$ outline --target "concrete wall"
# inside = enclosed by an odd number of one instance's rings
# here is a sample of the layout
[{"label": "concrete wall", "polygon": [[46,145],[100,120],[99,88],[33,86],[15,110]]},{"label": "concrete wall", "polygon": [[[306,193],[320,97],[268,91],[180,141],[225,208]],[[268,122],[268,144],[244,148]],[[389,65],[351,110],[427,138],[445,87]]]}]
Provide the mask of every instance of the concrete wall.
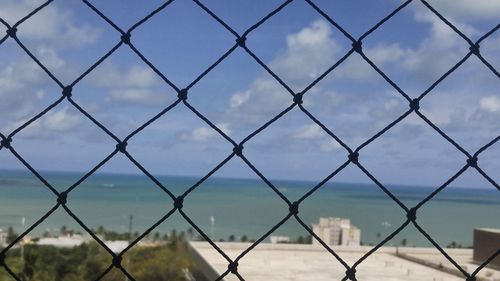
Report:
[{"label": "concrete wall", "polygon": [[[193,245],[193,242],[189,242],[191,243],[188,243],[188,253],[192,259],[197,268],[204,276],[207,280],[215,280],[221,276],[217,272],[215,268],[208,262],[210,261],[205,260]],[[195,245],[202,245],[204,244],[200,244],[203,243],[207,244],[203,246],[209,247],[213,247],[211,245],[206,242],[197,242],[199,243],[194,242]],[[224,281],[225,279],[220,280]]]},{"label": "concrete wall", "polygon": [[[500,249],[500,230],[496,229],[475,229],[474,232],[473,253],[473,257],[474,261],[478,263],[482,263],[493,255],[497,251]],[[500,268],[500,255],[498,255],[488,264],[495,267]]]}]

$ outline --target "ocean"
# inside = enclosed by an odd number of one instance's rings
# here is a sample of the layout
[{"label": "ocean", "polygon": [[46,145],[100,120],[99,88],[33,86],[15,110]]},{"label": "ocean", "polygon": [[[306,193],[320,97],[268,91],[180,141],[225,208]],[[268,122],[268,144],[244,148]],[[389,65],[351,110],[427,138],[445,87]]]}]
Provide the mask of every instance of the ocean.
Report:
[{"label": "ocean", "polygon": [[[250,239],[257,239],[288,214],[288,205],[259,179],[210,178],[186,197],[183,209],[196,224],[208,235],[217,240],[226,239],[232,234],[237,238],[245,235]],[[119,232],[128,232],[129,219],[132,215],[132,232],[142,232],[152,225],[173,207],[172,199],[144,175],[94,174],[69,194],[67,206],[82,219],[87,226],[96,229],[100,226]],[[374,184],[339,183],[334,181],[328,183],[304,201],[300,206],[299,216],[308,224],[316,223],[320,217],[348,217],[361,231],[361,241],[366,244],[373,244],[391,233],[407,219],[403,210]],[[496,189],[458,188],[450,186],[422,207],[417,214],[417,221],[440,245],[445,246],[453,241],[464,246],[472,246],[474,228],[500,228],[500,197]],[[0,228],[5,229],[11,226],[19,233],[31,225],[56,203],[56,197],[29,172],[0,170]],[[46,232],[57,234],[62,225],[78,231],[83,231],[61,207],[31,232],[33,237]],[[433,191],[431,187],[389,185],[389,189],[408,207],[412,207]],[[316,184],[311,182],[272,180],[276,187],[291,201],[298,199]],[[181,194],[200,178],[194,177],[158,176],[159,181],[176,195]],[[404,238],[410,246],[432,246],[411,224],[387,244],[399,245]],[[77,173],[43,172],[43,176],[57,189],[62,191],[75,182],[81,175]],[[191,227],[177,212],[154,230],[163,233],[173,231],[186,231]],[[272,234],[289,236],[293,239],[308,235],[295,219],[291,219]]]}]

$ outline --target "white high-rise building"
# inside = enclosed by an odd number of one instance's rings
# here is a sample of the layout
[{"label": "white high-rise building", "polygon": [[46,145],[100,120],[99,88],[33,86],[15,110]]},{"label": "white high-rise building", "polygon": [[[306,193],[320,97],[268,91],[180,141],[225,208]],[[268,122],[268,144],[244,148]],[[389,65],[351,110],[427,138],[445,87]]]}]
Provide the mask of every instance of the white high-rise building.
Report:
[{"label": "white high-rise building", "polygon": [[[322,240],[329,245],[356,246],[360,246],[360,240],[361,234],[360,229],[355,226],[351,224],[350,219],[341,218],[333,217],[328,218],[320,218],[318,224],[313,224],[312,227],[314,233]],[[315,239],[313,239],[313,244],[319,245],[320,243]]]}]

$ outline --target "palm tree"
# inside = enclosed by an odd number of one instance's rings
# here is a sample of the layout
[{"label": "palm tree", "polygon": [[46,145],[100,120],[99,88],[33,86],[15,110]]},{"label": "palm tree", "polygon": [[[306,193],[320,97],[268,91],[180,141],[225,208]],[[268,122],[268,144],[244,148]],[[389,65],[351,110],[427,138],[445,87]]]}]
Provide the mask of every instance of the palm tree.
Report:
[{"label": "palm tree", "polygon": [[68,231],[67,226],[63,225],[60,229],[60,233],[61,235],[65,235],[67,231]]},{"label": "palm tree", "polygon": [[247,235],[243,235],[241,238],[241,242],[247,242],[248,240],[248,239]]},{"label": "palm tree", "polygon": [[192,240],[194,236],[194,230],[191,226],[187,231],[187,233],[189,240]]}]

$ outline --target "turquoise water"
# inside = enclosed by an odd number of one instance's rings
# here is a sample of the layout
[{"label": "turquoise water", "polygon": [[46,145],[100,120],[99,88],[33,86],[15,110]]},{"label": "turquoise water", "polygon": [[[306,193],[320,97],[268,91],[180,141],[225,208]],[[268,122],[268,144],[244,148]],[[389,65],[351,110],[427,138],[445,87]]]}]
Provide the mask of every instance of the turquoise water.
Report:
[{"label": "turquoise water", "polygon": [[[216,239],[225,239],[232,234],[236,236],[246,235],[251,239],[257,239],[287,215],[288,205],[260,180],[211,178],[201,185],[185,199],[183,209],[202,230]],[[109,229],[124,232],[128,231],[129,215],[133,216],[133,231],[143,232],[173,207],[171,199],[146,176],[130,175],[96,174],[90,177],[69,194],[67,206],[75,213],[92,229],[102,225]],[[329,182],[301,204],[299,215],[308,224],[314,223],[321,217],[333,216],[350,218],[353,223],[361,229],[362,241],[366,243],[377,243],[379,232],[382,238],[389,234],[405,221],[406,217],[402,209],[397,205],[375,185]],[[449,187],[421,208],[417,214],[417,220],[423,228],[443,246],[455,241],[465,246],[471,246],[473,229],[477,227],[490,227],[500,228],[500,193],[494,190],[455,188]],[[0,228],[13,227],[19,232],[31,225],[56,203],[56,197],[30,173],[17,171],[0,171]],[[31,232],[36,236],[46,231],[57,233],[62,224],[81,231],[78,225],[61,208]],[[432,192],[432,188],[408,186],[389,186],[390,190],[408,207],[412,207]],[[315,184],[311,182],[272,181],[291,202],[299,198]],[[159,176],[160,181],[177,196],[195,183],[199,178],[185,177]],[[77,180],[80,174],[46,172],[42,175],[58,190],[64,190]],[[409,245],[426,246],[431,244],[411,225],[392,240],[390,244],[399,244],[404,237]],[[186,230],[191,226],[176,212],[156,229],[161,232]],[[292,218],[276,231],[273,235],[287,235],[293,238],[307,234],[299,224]],[[215,220],[212,228],[210,221],[211,217]],[[25,226],[21,223],[25,216]]]}]

